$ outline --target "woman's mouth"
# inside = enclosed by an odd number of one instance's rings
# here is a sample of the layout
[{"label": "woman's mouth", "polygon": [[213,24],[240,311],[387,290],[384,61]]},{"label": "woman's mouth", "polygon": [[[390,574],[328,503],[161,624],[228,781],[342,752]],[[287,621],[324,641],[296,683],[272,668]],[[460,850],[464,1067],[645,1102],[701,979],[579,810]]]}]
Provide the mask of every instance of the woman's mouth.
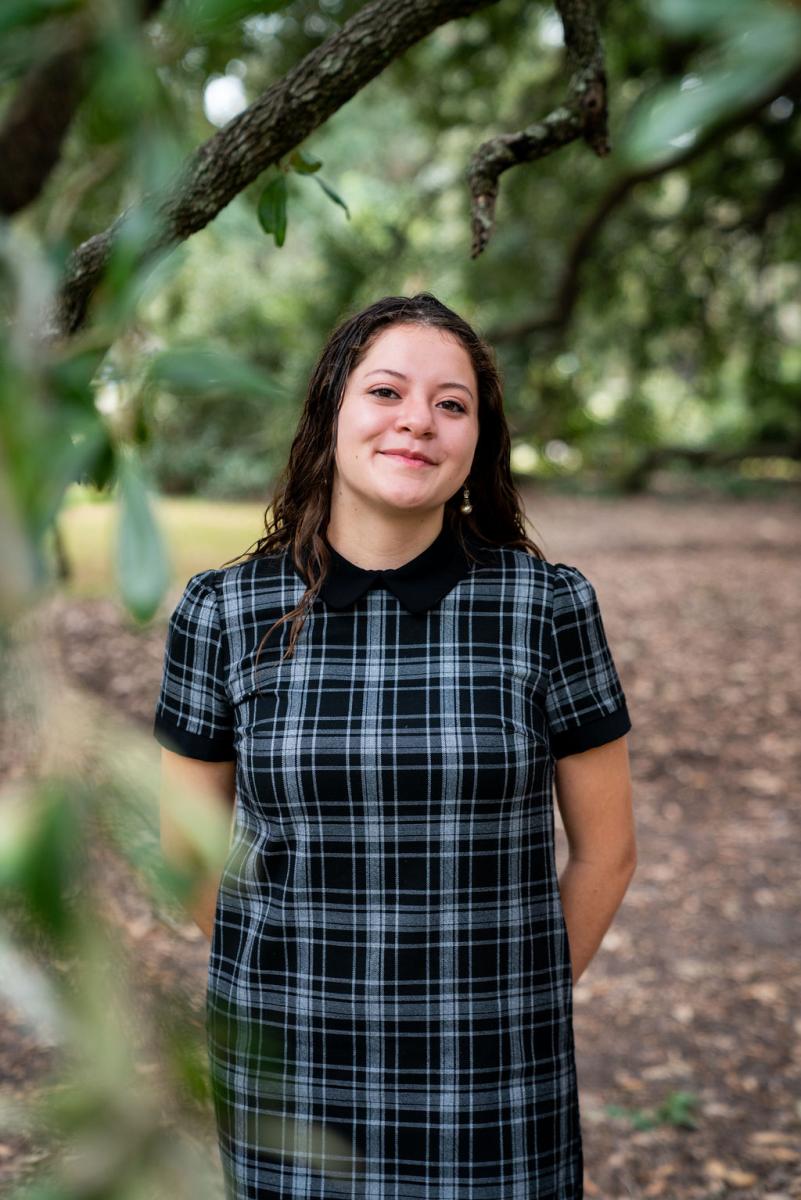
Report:
[{"label": "woman's mouth", "polygon": [[412,457],[399,452],[380,452],[386,456],[406,464],[414,468],[427,468],[436,464],[420,458]]}]

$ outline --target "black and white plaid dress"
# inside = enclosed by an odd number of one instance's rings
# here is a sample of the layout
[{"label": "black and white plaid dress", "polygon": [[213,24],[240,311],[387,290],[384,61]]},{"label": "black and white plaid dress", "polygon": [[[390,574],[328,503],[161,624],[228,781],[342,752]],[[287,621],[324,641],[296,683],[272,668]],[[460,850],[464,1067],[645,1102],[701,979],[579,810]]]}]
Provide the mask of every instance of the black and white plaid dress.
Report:
[{"label": "black and white plaid dress", "polygon": [[573,1200],[582,1197],[582,1151],[572,1025],[571,965],[554,856],[553,760],[621,737],[632,727],[593,586],[578,568],[506,547],[484,550],[482,563],[468,565],[446,525],[433,544],[398,570],[365,571],[332,550],[334,567],[300,635],[293,658],[281,663],[290,623],[271,633],[254,668],[255,650],[266,628],[299,601],[306,585],[287,552],[192,576],[170,618],[154,734],[177,753],[209,761],[236,760],[237,801],[230,848],[220,883],[209,962],[206,1008],[210,1070],[227,1197],[243,1200]]}]

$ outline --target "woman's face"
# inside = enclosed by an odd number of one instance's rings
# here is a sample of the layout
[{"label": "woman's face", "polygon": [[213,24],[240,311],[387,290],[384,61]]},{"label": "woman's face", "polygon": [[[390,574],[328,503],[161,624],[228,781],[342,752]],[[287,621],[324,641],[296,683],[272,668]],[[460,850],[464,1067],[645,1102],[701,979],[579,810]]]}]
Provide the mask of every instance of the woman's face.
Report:
[{"label": "woman's face", "polygon": [[[358,366],[348,378],[337,419],[334,482],[337,502],[344,501],[348,507],[368,505],[385,511],[438,509],[467,481],[478,439],[478,387],[470,356],[454,335],[434,328],[409,324],[392,326],[382,331]],[[425,463],[402,456],[405,450],[425,457]]]}]

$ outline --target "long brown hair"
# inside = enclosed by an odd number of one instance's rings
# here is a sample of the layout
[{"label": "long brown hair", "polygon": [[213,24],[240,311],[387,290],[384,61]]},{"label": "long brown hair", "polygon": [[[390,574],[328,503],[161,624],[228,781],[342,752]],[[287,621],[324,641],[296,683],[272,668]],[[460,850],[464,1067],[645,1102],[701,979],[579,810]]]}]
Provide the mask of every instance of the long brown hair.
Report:
[{"label": "long brown hair", "polygon": [[473,512],[467,515],[460,513],[461,488],[445,502],[444,517],[471,562],[477,558],[465,543],[465,531],[486,545],[520,547],[539,558],[546,556],[527,535],[521,499],[512,480],[510,461],[511,441],[503,409],[503,387],[493,351],[466,321],[431,294],[425,291],[412,297],[386,296],[345,319],[330,335],[311,374],[304,406],[288,459],[275,484],[272,500],[264,514],[265,534],[246,551],[222,566],[275,554],[290,546],[293,562],[309,585],[297,606],[274,622],[259,644],[256,662],[266,637],[282,622],[293,620],[286,657],[293,655],[297,637],[331,566],[324,536],[330,520],[330,500],[334,464],[336,419],[348,378],[381,332],[394,325],[411,324],[439,328],[458,339],[469,355],[477,378],[479,435],[468,481]]}]

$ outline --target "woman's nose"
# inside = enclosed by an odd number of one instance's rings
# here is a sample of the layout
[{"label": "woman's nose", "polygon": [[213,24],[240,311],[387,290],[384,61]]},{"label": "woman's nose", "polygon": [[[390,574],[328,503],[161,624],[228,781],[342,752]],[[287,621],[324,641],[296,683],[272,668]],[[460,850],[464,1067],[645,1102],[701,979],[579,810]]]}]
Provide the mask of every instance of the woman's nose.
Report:
[{"label": "woman's nose", "polygon": [[426,397],[407,395],[402,406],[398,411],[396,419],[396,426],[400,428],[407,428],[420,434],[433,428],[433,416],[429,401]]}]

